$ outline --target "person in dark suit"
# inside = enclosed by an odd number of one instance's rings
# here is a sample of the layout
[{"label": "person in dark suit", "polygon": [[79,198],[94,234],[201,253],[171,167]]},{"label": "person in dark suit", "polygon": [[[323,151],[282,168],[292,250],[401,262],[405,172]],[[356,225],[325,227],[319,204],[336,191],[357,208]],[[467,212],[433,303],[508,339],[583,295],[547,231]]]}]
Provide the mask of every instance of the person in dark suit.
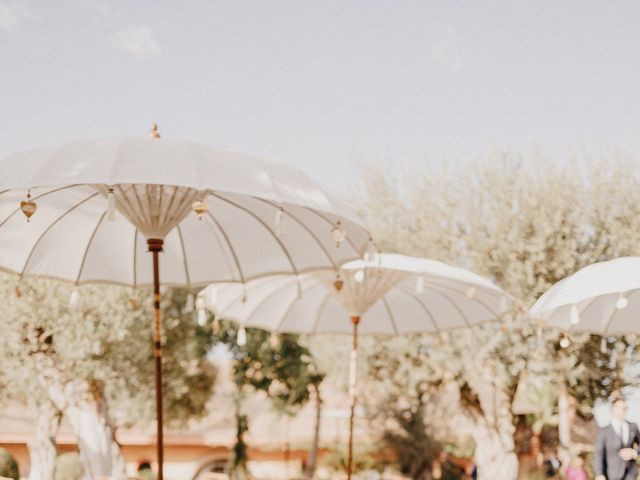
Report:
[{"label": "person in dark suit", "polygon": [[637,425],[626,421],[625,419],[628,408],[626,403],[621,397],[612,402],[611,411],[611,424],[599,429],[596,444],[594,462],[596,480],[636,480],[638,473],[636,462],[640,446],[640,432]]}]

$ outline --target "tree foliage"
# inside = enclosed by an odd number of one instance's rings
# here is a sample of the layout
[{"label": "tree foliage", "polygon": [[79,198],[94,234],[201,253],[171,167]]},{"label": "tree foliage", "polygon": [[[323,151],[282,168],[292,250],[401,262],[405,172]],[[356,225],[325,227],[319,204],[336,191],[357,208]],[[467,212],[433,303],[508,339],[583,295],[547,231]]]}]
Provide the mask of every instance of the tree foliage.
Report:
[{"label": "tree foliage", "polygon": [[[0,301],[3,306],[4,335],[0,339],[2,362],[0,381],[10,388],[1,389],[15,398],[42,398],[45,394],[37,380],[33,354],[47,344],[59,370],[70,378],[85,379],[94,387],[104,391],[112,418],[118,426],[148,425],[155,417],[153,352],[151,347],[152,329],[152,310],[150,291],[135,292],[127,288],[105,285],[82,286],[78,288],[79,298],[76,307],[69,306],[73,287],[63,282],[45,279],[18,279],[10,274],[0,277]],[[205,414],[215,379],[215,369],[206,357],[214,341],[211,329],[197,325],[192,314],[183,314],[185,291],[165,289],[163,301],[165,404],[168,423],[180,423]]]},{"label": "tree foliage", "polygon": [[239,389],[248,388],[266,393],[278,409],[288,414],[294,414],[297,410],[308,402],[312,393],[312,386],[320,384],[325,376],[318,369],[308,348],[300,343],[298,335],[288,334],[272,335],[265,331],[251,328],[246,330],[246,345],[239,345],[237,341],[238,327],[235,323],[222,321],[215,330],[217,339],[228,347],[233,359],[234,381]]},{"label": "tree foliage", "polygon": [[[620,371],[615,360],[632,360],[634,340],[628,338],[623,349],[615,338],[604,339],[588,335],[572,335],[570,348],[559,348],[559,332],[546,329],[525,316],[525,310],[552,284],[590,263],[618,256],[638,254],[640,250],[640,186],[638,165],[627,159],[577,161],[558,164],[539,157],[535,152],[527,159],[517,152],[502,151],[479,163],[451,165],[411,172],[405,177],[397,175],[388,166],[366,171],[357,197],[361,208],[383,250],[437,259],[473,270],[491,279],[517,298],[522,299],[524,308],[499,324],[482,326],[472,330],[447,333],[437,337],[404,339],[400,363],[413,366],[409,375],[403,374],[410,368],[397,368],[397,355],[382,343],[373,352],[373,365],[387,362],[394,367],[375,372],[376,378],[386,377],[391,392],[409,389],[419,380],[436,384],[454,382],[458,385],[459,403],[474,426],[470,431],[494,430],[495,449],[513,450],[513,420],[510,409],[523,372],[547,382],[566,382],[582,410],[588,412],[596,398],[605,398],[614,388],[613,378],[618,374],[620,384],[636,380],[628,376],[630,369]],[[483,445],[491,443],[485,435]]]},{"label": "tree foliage", "polygon": [[293,415],[308,402],[315,388],[319,386],[325,376],[318,369],[308,349],[299,342],[299,336],[290,334],[274,335],[259,329],[248,329],[244,333],[246,340],[242,345],[238,341],[240,327],[236,323],[215,319],[212,324],[216,339],[225,345],[232,359],[233,377],[237,389],[236,398],[236,440],[233,448],[234,454],[232,471],[235,477],[242,477],[246,472],[248,450],[244,438],[249,429],[249,417],[242,412],[242,400],[249,391],[264,392],[277,410],[288,415]]},{"label": "tree foliage", "polygon": [[431,478],[432,465],[441,450],[441,446],[428,431],[428,426],[425,420],[425,398],[422,392],[418,391],[412,405],[406,408],[393,408],[390,416],[396,425],[386,430],[383,436],[383,440],[387,447],[395,453],[400,471],[404,475],[412,479],[419,480],[426,478]]}]

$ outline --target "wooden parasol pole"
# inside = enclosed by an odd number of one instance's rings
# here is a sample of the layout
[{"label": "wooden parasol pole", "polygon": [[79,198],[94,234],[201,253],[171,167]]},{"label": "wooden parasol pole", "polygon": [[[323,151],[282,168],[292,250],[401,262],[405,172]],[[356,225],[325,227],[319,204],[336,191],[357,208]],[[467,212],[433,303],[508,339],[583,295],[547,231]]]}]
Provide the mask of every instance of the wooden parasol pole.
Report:
[{"label": "wooden parasol pole", "polygon": [[350,358],[349,381],[350,412],[349,427],[348,455],[347,470],[347,480],[351,480],[353,469],[353,439],[354,421],[356,402],[357,398],[356,389],[357,363],[358,335],[358,327],[360,320],[360,316],[352,316],[351,320],[353,327],[352,342],[352,346]]},{"label": "wooden parasol pole", "polygon": [[155,315],[154,332],[155,383],[157,426],[157,480],[163,480],[164,447],[163,442],[163,404],[162,381],[162,331],[160,299],[159,253],[163,251],[163,239],[148,239],[147,242],[149,251],[153,254],[153,270],[154,290],[153,299]]}]

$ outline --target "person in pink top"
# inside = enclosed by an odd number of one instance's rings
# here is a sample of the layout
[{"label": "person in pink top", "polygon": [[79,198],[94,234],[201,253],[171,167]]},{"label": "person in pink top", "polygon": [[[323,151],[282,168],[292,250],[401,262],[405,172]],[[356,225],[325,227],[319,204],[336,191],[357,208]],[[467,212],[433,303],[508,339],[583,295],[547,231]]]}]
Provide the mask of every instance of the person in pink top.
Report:
[{"label": "person in pink top", "polygon": [[588,476],[583,466],[584,459],[577,455],[572,462],[568,467],[566,471],[567,480],[588,480]]}]

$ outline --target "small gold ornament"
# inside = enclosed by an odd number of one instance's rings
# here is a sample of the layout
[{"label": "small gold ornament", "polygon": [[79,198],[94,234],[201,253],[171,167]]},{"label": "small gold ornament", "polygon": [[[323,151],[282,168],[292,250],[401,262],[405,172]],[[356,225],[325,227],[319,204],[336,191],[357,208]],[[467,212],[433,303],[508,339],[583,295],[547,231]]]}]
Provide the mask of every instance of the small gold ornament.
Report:
[{"label": "small gold ornament", "polygon": [[23,213],[26,217],[28,222],[33,215],[37,209],[37,204],[31,200],[30,190],[27,194],[27,200],[21,201],[20,206]]},{"label": "small gold ornament", "polygon": [[156,138],[156,139],[161,137],[159,133],[157,124],[153,122],[152,127],[152,128],[148,134],[149,138]]},{"label": "small gold ornament", "polygon": [[340,292],[344,285],[344,281],[341,278],[339,274],[336,278],[336,279],[334,282],[334,287],[338,293],[339,292]]},{"label": "small gold ornament", "polygon": [[16,286],[15,289],[15,294],[17,298],[21,298],[23,294],[19,286]]},{"label": "small gold ornament", "polygon": [[192,203],[192,209],[198,216],[201,221],[203,215],[208,212],[208,207],[206,203],[202,200],[197,200]]}]

